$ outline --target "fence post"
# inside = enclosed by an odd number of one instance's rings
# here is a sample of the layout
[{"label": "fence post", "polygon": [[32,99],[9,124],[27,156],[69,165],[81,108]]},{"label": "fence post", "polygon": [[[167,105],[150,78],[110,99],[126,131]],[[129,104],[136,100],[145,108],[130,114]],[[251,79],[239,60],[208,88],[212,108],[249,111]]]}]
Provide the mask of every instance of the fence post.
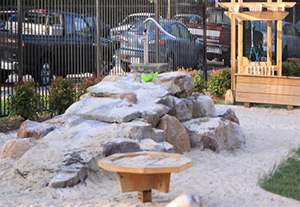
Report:
[{"label": "fence post", "polygon": [[[156,63],[158,63],[160,62],[160,48],[159,44],[160,34],[158,27],[156,27],[155,45]],[[160,0],[156,0],[155,14],[155,18],[158,23],[159,23],[160,15],[159,16],[160,12]]]},{"label": "fence post", "polygon": [[98,78],[100,75],[101,68],[102,64],[102,50],[101,35],[101,31],[100,27],[101,23],[101,6],[100,1],[102,0],[96,0],[96,19],[97,17],[96,26],[96,32],[97,54],[96,56],[97,60],[97,69],[96,74]]},{"label": "fence post", "polygon": [[202,1],[203,13],[203,66],[204,80],[207,81],[208,81],[207,70],[207,29],[206,18],[207,20],[206,15],[206,11],[207,5],[206,0],[204,0]]},{"label": "fence post", "polygon": [[23,38],[22,33],[23,33],[22,29],[23,25],[22,23],[23,17],[23,11],[22,0],[18,0],[17,6],[18,6],[18,25],[18,71],[19,81],[21,81],[23,76],[24,71],[23,70]]}]

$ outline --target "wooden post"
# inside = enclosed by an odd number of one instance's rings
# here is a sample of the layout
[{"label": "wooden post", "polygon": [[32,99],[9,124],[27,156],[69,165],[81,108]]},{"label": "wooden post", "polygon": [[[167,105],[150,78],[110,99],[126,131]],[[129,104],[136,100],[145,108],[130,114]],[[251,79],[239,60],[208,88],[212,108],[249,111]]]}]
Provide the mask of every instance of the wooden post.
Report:
[{"label": "wooden post", "polygon": [[138,194],[138,202],[144,203],[148,202],[152,202],[152,191],[150,190],[146,190],[148,191],[139,191]]},{"label": "wooden post", "polygon": [[[242,69],[243,61],[243,22],[242,20],[238,20],[238,72],[239,74],[243,73]],[[243,3],[243,0],[240,0],[237,2],[242,3]]]},{"label": "wooden post", "polygon": [[[282,76],[282,22],[283,21],[279,20],[277,22],[277,74],[278,76]],[[282,3],[282,0],[278,0],[278,3]],[[279,11],[282,11],[282,8],[278,8]]]},{"label": "wooden post", "polygon": [[[268,66],[271,66],[272,64],[272,21],[268,21],[267,26],[267,62]],[[268,3],[272,3],[272,0],[268,0]],[[271,8],[268,8],[268,10],[271,10]]]},{"label": "wooden post", "polygon": [[[232,16],[231,17],[231,89],[234,90],[236,89],[236,82],[235,78],[236,66],[236,18]],[[235,3],[235,0],[231,0],[231,3]]]}]

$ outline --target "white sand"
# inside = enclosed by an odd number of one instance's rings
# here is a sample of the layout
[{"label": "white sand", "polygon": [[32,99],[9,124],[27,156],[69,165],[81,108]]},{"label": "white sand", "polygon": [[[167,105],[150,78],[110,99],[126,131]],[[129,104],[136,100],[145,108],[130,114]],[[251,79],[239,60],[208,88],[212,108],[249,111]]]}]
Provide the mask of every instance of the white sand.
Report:
[{"label": "white sand", "polygon": [[257,206],[300,207],[300,202],[273,194],[265,191],[258,186],[258,180],[261,175],[268,172],[286,156],[287,156],[290,150],[300,146],[300,110],[288,111],[284,109],[263,109],[255,108],[247,109],[243,107],[234,106],[233,108],[240,120],[242,128],[246,136],[247,143],[241,149],[231,152],[221,152],[219,155],[209,151],[201,151],[198,149],[192,149],[190,153],[184,154],[194,161],[194,166],[187,170],[176,174],[172,174],[170,193],[166,194],[154,191],[152,204],[138,204],[136,193],[120,194],[115,174],[107,172],[101,171],[97,173],[91,173],[86,181],[86,184],[82,183],[72,188],[62,189],[54,189],[46,187],[41,189],[23,189],[22,184],[22,178],[17,176],[12,176],[11,168],[14,162],[7,160],[1,161],[1,166],[0,206],[71,206],[107,206],[111,207],[132,206],[164,206],[169,202],[178,196],[185,193],[196,193],[203,197],[204,201],[208,207],[226,206],[252,207]]}]

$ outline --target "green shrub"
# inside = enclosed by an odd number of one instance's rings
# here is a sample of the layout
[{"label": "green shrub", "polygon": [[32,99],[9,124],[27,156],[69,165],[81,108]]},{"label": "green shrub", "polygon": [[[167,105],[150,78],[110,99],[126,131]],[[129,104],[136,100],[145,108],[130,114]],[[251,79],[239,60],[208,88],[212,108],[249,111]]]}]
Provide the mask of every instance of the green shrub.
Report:
[{"label": "green shrub", "polygon": [[99,78],[91,77],[93,78],[88,78],[84,79],[81,83],[80,82],[77,88],[77,96],[79,97],[87,93],[87,89],[92,86],[98,83],[104,78],[100,77],[97,77]]},{"label": "green shrub", "polygon": [[66,109],[74,103],[76,99],[76,90],[73,84],[72,80],[64,79],[60,77],[59,77],[54,81],[53,81],[50,87],[50,94],[49,101],[50,111],[52,115],[56,114],[60,114],[64,113]]},{"label": "green shrub", "polygon": [[24,119],[32,119],[37,117],[40,112],[40,101],[38,93],[36,91],[34,83],[28,82],[26,83],[19,83],[15,85],[15,90],[13,94],[14,95],[11,95],[9,103],[11,111],[10,112],[10,116],[20,116]]},{"label": "green shrub", "polygon": [[206,89],[206,85],[204,79],[201,74],[200,75],[197,71],[197,73],[193,74],[192,75],[194,82],[194,92],[198,92],[204,94]]},{"label": "green shrub", "polygon": [[287,62],[283,63],[282,68],[282,72],[283,76],[291,76],[300,77],[300,62],[298,61],[290,61],[292,62]]},{"label": "green shrub", "polygon": [[210,78],[208,82],[208,90],[212,96],[218,97],[222,97],[226,92],[227,90],[231,88],[231,71],[229,70],[217,70],[219,71],[214,70],[210,75]]}]

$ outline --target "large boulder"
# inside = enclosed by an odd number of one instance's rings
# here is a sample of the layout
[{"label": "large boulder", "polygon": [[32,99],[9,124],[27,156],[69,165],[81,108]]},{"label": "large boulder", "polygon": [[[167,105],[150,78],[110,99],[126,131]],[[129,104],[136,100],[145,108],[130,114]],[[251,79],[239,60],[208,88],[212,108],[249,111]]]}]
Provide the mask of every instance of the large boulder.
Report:
[{"label": "large boulder", "polygon": [[180,153],[181,154],[190,150],[190,142],[187,131],[186,130],[181,124],[177,118],[172,116],[166,115],[162,117],[160,122],[157,128],[165,131],[166,133],[166,139],[169,143],[173,145],[176,153]]},{"label": "large boulder", "polygon": [[54,130],[56,127],[52,122],[51,124],[45,123],[40,123],[28,120],[24,121],[26,122],[23,122],[18,131],[17,136],[18,139],[27,138],[32,138],[39,139],[45,136],[50,132]]},{"label": "large boulder", "polygon": [[167,72],[169,73],[165,73],[158,75],[158,76],[154,81],[155,84],[162,86],[167,89],[170,94],[180,98],[184,98],[189,96],[192,94],[194,87],[194,83],[193,79],[191,75],[185,72]]},{"label": "large boulder", "polygon": [[169,115],[174,116],[180,121],[186,121],[192,119],[193,103],[191,100],[182,98],[184,99],[175,98],[174,96],[174,105],[173,107],[169,113]]},{"label": "large boulder", "polygon": [[168,204],[166,207],[205,207],[203,200],[199,195],[190,194],[186,194],[178,197]]},{"label": "large boulder", "polygon": [[32,139],[13,139],[15,140],[11,140],[5,143],[1,150],[1,159],[9,158],[14,159],[18,159],[21,157],[30,149],[36,144]]},{"label": "large boulder", "polygon": [[186,128],[191,140],[193,146],[197,146],[209,149],[216,152],[219,152],[223,150],[233,150],[241,147],[245,141],[245,137],[239,125],[235,123],[225,119],[217,117],[218,118],[203,118],[195,119],[182,123]]}]

